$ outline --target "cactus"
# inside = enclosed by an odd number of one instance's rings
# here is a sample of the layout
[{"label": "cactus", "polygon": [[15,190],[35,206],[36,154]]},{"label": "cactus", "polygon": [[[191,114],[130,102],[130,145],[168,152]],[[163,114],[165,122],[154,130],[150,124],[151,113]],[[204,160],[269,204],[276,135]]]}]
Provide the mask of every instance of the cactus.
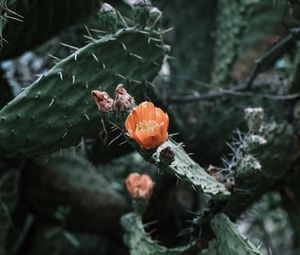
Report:
[{"label": "cactus", "polygon": [[212,71],[211,80],[211,84],[215,86],[219,86],[229,81],[230,75],[231,70],[238,53],[237,49],[241,41],[241,34],[245,27],[247,18],[250,12],[251,8],[256,1],[248,0],[233,0],[225,3],[221,1],[218,4],[218,18],[217,16],[218,27],[216,33],[217,34],[216,38],[214,60],[214,68]]},{"label": "cactus", "polygon": [[125,242],[130,249],[130,255],[138,255],[142,254],[147,255],[157,255],[161,254],[172,255],[181,255],[188,254],[193,246],[193,244],[176,248],[171,248],[169,249],[160,245],[156,242],[145,232],[141,218],[139,215],[132,213],[123,216],[121,220],[122,225],[126,231],[124,238]]},{"label": "cactus", "polygon": [[[97,89],[112,91],[117,83],[122,82],[128,85],[128,90],[134,92],[135,97],[139,99],[147,89],[146,82],[152,79],[159,70],[165,51],[159,31],[140,28],[133,26],[123,28],[114,33],[110,33],[78,50],[68,57],[61,61],[1,110],[0,115],[1,122],[0,137],[1,156],[10,157],[25,157],[53,152],[62,148],[78,144],[83,137],[91,137],[96,136],[100,126],[100,118],[94,110],[93,102],[89,99],[90,90]],[[35,128],[32,133],[28,132],[33,124]],[[37,102],[39,107],[34,107]]]},{"label": "cactus", "polygon": [[[125,212],[128,206],[123,196],[111,187],[111,185],[97,170],[82,154],[69,151],[62,151],[62,152],[47,156],[35,159],[35,164],[31,165],[31,169],[26,169],[24,188],[24,193],[31,209],[40,217],[46,217],[53,220],[55,213],[58,208],[63,206],[72,209],[66,218],[66,225],[71,228],[80,231],[91,228],[98,231],[106,231],[114,233],[119,227],[118,224],[112,224],[105,219],[109,215],[110,219],[115,218],[114,223]],[[31,185],[33,180],[35,180],[35,186]],[[99,217],[91,217],[91,215],[98,215]],[[90,218],[90,223],[85,220]],[[100,210],[103,214],[97,214]],[[46,205],[41,208],[41,204]],[[96,220],[99,224],[94,224]]]},{"label": "cactus", "polygon": [[[186,150],[191,152],[198,151],[193,157],[194,159],[202,164],[204,163],[203,158],[208,159],[209,162],[213,164],[218,164],[220,159],[220,155],[224,155],[226,151],[228,152],[227,142],[231,141],[232,137],[232,132],[238,128],[242,132],[247,132],[247,126],[244,117],[244,109],[248,107],[263,107],[266,116],[273,116],[277,120],[282,121],[282,117],[285,111],[285,107],[284,102],[275,100],[270,100],[253,96],[254,97],[242,96],[225,96],[207,101],[200,102],[198,106],[192,106],[196,109],[189,109],[188,113],[183,112],[179,114],[176,114],[176,121],[181,131],[182,136],[186,146]],[[253,94],[262,94],[266,93],[267,84],[263,83],[261,85]],[[181,106],[179,105],[175,110],[181,111]],[[207,134],[207,136],[198,136],[203,133]],[[223,114],[224,109],[226,109],[226,114]],[[188,115],[187,119],[182,118]],[[189,128],[185,128],[187,124]]]},{"label": "cactus", "polygon": [[[299,190],[298,186],[299,140],[299,46],[292,41],[299,38],[300,29],[294,29],[261,57],[257,39],[271,43],[281,30],[276,27],[282,20],[296,18],[296,4],[283,1],[273,9],[273,4],[254,0],[205,1],[155,1],[155,8],[149,0],[113,1],[103,4],[98,13],[94,11],[97,7],[97,1],[46,0],[42,2],[31,0],[0,0],[0,34],[3,44],[0,53],[0,255],[64,254],[71,255],[113,254],[152,255],[158,254],[199,255],[260,254],[270,249],[274,254],[291,249],[291,242],[277,242],[287,247],[276,251],[278,245],[272,245],[267,236],[286,228],[286,233],[294,233],[294,249],[299,247]],[[252,204],[266,204],[265,194],[269,198],[275,194],[283,198],[275,203],[282,215],[286,212],[293,224],[287,224],[286,216],[272,219],[270,224],[282,223],[281,228],[257,227],[265,233],[254,233],[251,227],[245,232],[254,243],[259,239],[263,242],[262,252],[238,232],[235,223],[253,225],[261,223],[258,215],[245,213]],[[33,58],[32,69],[43,73],[38,79],[25,88],[22,61],[29,56]],[[245,79],[228,87],[232,72],[248,73],[251,69],[265,72],[261,75],[250,77],[251,84]],[[154,131],[151,122],[140,120],[136,109],[141,109],[141,115],[154,117]],[[243,58],[249,58],[248,70],[237,70]],[[39,56],[48,54],[57,56],[55,65]],[[288,3],[292,13],[282,18],[283,3]],[[149,103],[140,104],[151,108],[132,109],[143,101],[153,101],[160,110]],[[266,23],[273,28],[267,34],[257,30]],[[259,58],[259,68],[250,68],[251,60]],[[268,206],[263,206],[265,215],[277,213]],[[246,35],[243,31],[249,16],[251,26]],[[26,89],[15,96],[15,85]],[[31,51],[16,61],[11,59],[27,51]],[[65,41],[64,48],[52,45],[59,41]],[[170,57],[165,41],[172,44]],[[44,63],[36,63],[35,55]],[[6,19],[9,15],[21,20]],[[35,77],[32,72],[25,77]],[[274,234],[272,241],[278,240]],[[243,77],[235,74],[233,78]]]},{"label": "cactus", "polygon": [[211,226],[217,239],[218,250],[219,254],[228,255],[238,255],[242,254],[253,255],[262,255],[258,248],[254,246],[251,242],[241,235],[238,232],[236,227],[225,214],[217,214],[211,222]]},{"label": "cactus", "polygon": [[[221,200],[228,196],[229,196],[230,192],[226,189],[224,185],[216,180],[208,174],[207,175],[206,171],[190,158],[188,154],[181,148],[182,144],[177,143],[170,138],[155,150],[144,150],[131,140],[125,135],[128,141],[145,159],[159,167],[160,169],[168,172],[176,176],[178,179],[186,181],[193,185],[194,189],[198,187],[205,193],[213,196],[217,199]],[[101,114],[110,122],[121,128],[124,126],[125,118],[128,115],[125,113],[120,114],[113,112]],[[173,155],[173,159],[170,161],[164,162],[162,155],[165,149],[170,150]]]},{"label": "cactus", "polygon": [[[154,162],[158,167],[174,175],[181,180],[186,181],[193,185],[195,188],[199,187],[204,193],[209,194],[213,196],[217,199],[222,199],[231,193],[226,189],[224,185],[218,182],[212,177],[206,173],[206,171],[191,159],[187,154],[181,147],[182,146],[171,139],[162,145],[152,157],[150,161]],[[158,157],[161,153],[162,150],[167,147],[170,147],[174,152],[174,161],[169,165],[165,166]],[[147,160],[150,155],[144,155]]]},{"label": "cactus", "polygon": [[[296,146],[293,128],[284,122],[279,124],[274,122],[267,123],[259,121],[262,125],[254,123],[256,119],[246,115],[248,118],[248,125],[250,128],[256,125],[257,129],[254,133],[250,133],[242,138],[238,143],[238,147],[233,149],[234,151],[234,161],[229,163],[229,171],[232,169],[236,169],[235,174],[236,186],[234,191],[226,206],[225,210],[227,213],[236,217],[241,212],[253,201],[261,194],[265,192],[269,189],[285,174],[297,152]],[[272,155],[272,161],[269,160],[270,155],[261,152],[266,151]],[[260,155],[256,157],[252,155]],[[278,138],[280,133],[280,140]]]}]

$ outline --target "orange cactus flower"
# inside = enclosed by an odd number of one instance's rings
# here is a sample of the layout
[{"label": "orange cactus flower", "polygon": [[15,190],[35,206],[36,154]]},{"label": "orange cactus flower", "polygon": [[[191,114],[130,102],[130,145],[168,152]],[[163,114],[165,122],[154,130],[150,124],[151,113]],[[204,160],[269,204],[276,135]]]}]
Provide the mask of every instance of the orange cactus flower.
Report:
[{"label": "orange cactus flower", "polygon": [[131,173],[127,178],[125,184],[126,182],[126,187],[131,196],[136,199],[149,199],[152,193],[154,184],[150,176],[146,175],[141,175],[137,173]]},{"label": "orange cactus flower", "polygon": [[127,135],[131,138],[135,140],[142,148],[148,149],[152,149],[157,147],[163,143],[168,139],[168,133],[169,119],[168,115],[159,108],[155,107],[152,102],[143,102],[133,109],[133,110],[128,116],[125,122],[125,127],[127,131]]}]

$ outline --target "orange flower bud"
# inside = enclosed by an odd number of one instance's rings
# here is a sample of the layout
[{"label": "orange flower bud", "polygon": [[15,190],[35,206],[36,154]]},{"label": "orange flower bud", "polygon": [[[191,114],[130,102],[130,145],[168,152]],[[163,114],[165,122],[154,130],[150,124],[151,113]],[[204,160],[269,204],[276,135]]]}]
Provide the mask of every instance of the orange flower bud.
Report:
[{"label": "orange flower bud", "polygon": [[154,107],[153,103],[149,102],[143,102],[133,109],[133,110],[128,116],[125,122],[125,127],[127,131],[127,135],[131,138],[135,140],[142,148],[149,149],[153,149],[157,147],[163,143],[168,139],[168,131],[169,119],[168,114],[163,112],[160,108]]},{"label": "orange flower bud", "polygon": [[152,180],[150,176],[146,175],[141,175],[137,173],[133,173],[129,175],[126,180],[126,188],[133,198],[138,199],[142,198],[143,199],[149,199],[152,193],[153,187],[154,185]]},{"label": "orange flower bud", "polygon": [[109,95],[105,92],[94,90],[91,93],[91,95],[98,107],[99,111],[103,112],[107,112],[111,110],[112,110],[113,103],[113,99],[109,97]]},{"label": "orange flower bud", "polygon": [[120,84],[116,87],[115,92],[115,96],[114,105],[113,107],[115,111],[119,112],[127,110],[131,108],[134,103],[134,100],[132,96],[128,94],[128,93],[124,87],[123,84]]}]

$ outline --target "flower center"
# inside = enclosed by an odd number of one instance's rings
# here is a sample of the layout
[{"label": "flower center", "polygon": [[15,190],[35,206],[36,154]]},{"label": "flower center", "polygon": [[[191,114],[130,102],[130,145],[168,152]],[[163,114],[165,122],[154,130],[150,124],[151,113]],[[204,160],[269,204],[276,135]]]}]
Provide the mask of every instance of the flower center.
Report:
[{"label": "flower center", "polygon": [[151,132],[154,131],[155,127],[157,127],[157,125],[158,125],[156,121],[152,120],[142,120],[144,121],[139,121],[136,126],[136,131],[140,131],[143,130]]}]

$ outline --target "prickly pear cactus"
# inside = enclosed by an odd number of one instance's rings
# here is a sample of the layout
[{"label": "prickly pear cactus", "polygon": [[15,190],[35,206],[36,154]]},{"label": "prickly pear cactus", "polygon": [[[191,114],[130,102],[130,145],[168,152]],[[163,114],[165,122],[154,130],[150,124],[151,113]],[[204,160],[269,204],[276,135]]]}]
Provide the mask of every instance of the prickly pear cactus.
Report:
[{"label": "prickly pear cactus", "polygon": [[[245,115],[248,125],[249,133],[245,135],[240,136],[238,141],[233,149],[233,156],[232,160],[228,165],[228,170],[234,173],[234,177],[236,182],[236,186],[226,206],[225,211],[230,215],[236,216],[242,211],[254,200],[265,191],[274,185],[274,182],[282,177],[289,167],[286,162],[282,160],[282,156],[286,159],[292,160],[296,152],[295,138],[293,135],[293,128],[286,123],[267,122],[263,121],[263,112],[261,108],[248,108]],[[267,151],[268,154],[262,153],[262,151]],[[271,155],[272,161],[268,160]],[[278,139],[280,133],[281,139]]]},{"label": "prickly pear cactus", "polygon": [[[224,185],[211,176],[207,174],[205,170],[198,164],[191,159],[180,145],[170,139],[169,141],[162,145],[152,157],[156,165],[165,170],[175,175],[178,179],[186,181],[193,185],[195,187],[199,187],[204,193],[209,194],[213,196],[218,199],[223,199],[231,194],[227,189],[226,189]],[[158,158],[166,147],[169,147],[174,153],[174,161],[170,165],[164,166],[163,161]]]},{"label": "prickly pear cactus", "polygon": [[227,2],[219,1],[218,4],[218,15],[217,19],[218,27],[216,33],[217,33],[215,46],[214,65],[211,78],[211,84],[219,87],[223,84],[228,81],[233,64],[236,58],[238,53],[237,48],[239,47],[241,40],[241,34],[245,27],[247,20],[247,16],[249,15],[251,8],[258,0],[233,0],[231,1],[225,1]]},{"label": "prickly pear cactus", "polygon": [[254,246],[251,242],[244,237],[238,233],[238,231],[236,227],[225,214],[217,214],[211,222],[211,226],[216,237],[217,238],[218,254],[227,255],[239,255],[243,254],[248,255],[263,255],[258,248]]},{"label": "prickly pear cactus", "polygon": [[148,255],[158,255],[162,254],[169,255],[181,255],[188,254],[193,246],[193,244],[176,248],[171,248],[169,249],[165,247],[160,245],[156,242],[145,232],[141,217],[135,213],[131,213],[123,216],[121,220],[122,225],[126,232],[124,238],[125,243],[127,244],[130,250],[130,255],[141,255],[139,254]]},{"label": "prickly pear cactus", "polygon": [[[261,59],[262,70],[273,69],[254,78],[252,87],[242,80],[228,89],[226,85],[234,71],[232,67],[245,52],[238,52],[247,19],[253,7],[268,8],[268,16],[273,13],[270,4],[264,5],[258,0],[201,1],[193,0],[155,1],[162,11],[153,7],[149,0],[112,1],[103,5],[99,13],[93,12],[98,4],[95,0],[82,1],[76,0],[0,0],[0,38],[3,43],[0,55],[0,255],[38,255],[42,254],[87,255],[101,254],[162,255],[258,255],[263,253],[239,233],[235,224],[251,204],[257,202],[264,194],[275,191],[287,201],[286,207],[293,222],[299,222],[298,164],[299,160],[299,50],[293,55],[293,39],[298,39],[300,31],[296,29],[281,40]],[[124,124],[133,108],[144,100],[154,102],[157,108],[153,114],[142,109],[140,118],[132,112],[134,134],[141,131],[149,137],[134,137]],[[41,53],[58,56],[54,67],[44,56],[38,69],[25,68],[22,59],[35,57]],[[25,88],[23,73],[29,71],[30,77],[39,72],[44,74],[8,103],[15,95],[14,90]],[[144,115],[153,117],[160,130],[158,135],[152,133],[152,120],[144,123]],[[263,32],[264,41],[273,42],[279,34]],[[114,94],[116,99],[106,97],[107,105],[101,106],[100,97]],[[225,151],[226,143],[235,128],[233,141]],[[146,232],[154,220],[156,233]],[[163,40],[173,43],[171,55]],[[28,51],[32,51],[16,60],[7,60]],[[52,46],[68,37],[68,43]],[[164,117],[161,123],[156,122],[161,112]],[[62,50],[62,46],[72,49],[71,53]],[[66,26],[79,23],[65,32]],[[265,22],[259,21],[256,27],[260,28]],[[173,132],[179,132],[180,136],[173,138]],[[262,60],[271,52],[271,59]],[[245,107],[245,120],[241,115]],[[162,18],[163,13],[167,13],[167,19]],[[281,57],[287,48],[287,56]],[[48,42],[36,49],[42,42]],[[288,225],[287,232],[293,232]],[[259,13],[264,16],[263,8]],[[64,28],[64,35],[59,34]],[[77,41],[80,46],[73,46]]]},{"label": "prickly pear cactus", "polygon": [[[93,229],[102,232],[112,232],[117,231],[110,222],[104,219],[109,215],[111,220],[116,221],[125,212],[127,207],[126,202],[122,194],[121,194],[111,187],[112,186],[82,154],[71,150],[66,150],[47,156],[41,157],[34,159],[35,163],[26,172],[24,178],[24,194],[33,211],[41,217],[55,221],[55,213],[59,207],[66,207],[71,209],[66,218],[66,224],[76,230]],[[107,222],[107,224],[99,224],[94,222]],[[102,213],[97,214],[96,211],[101,211]],[[91,215],[98,215],[95,217],[91,217]],[[32,180],[35,180],[33,185]]]},{"label": "prickly pear cactus", "polygon": [[[144,150],[134,142],[123,132],[125,137],[131,146],[135,149],[148,161],[154,164],[162,170],[175,175],[179,179],[187,182],[191,184],[194,188],[198,188],[205,193],[210,195],[217,199],[222,200],[229,196],[230,193],[223,184],[219,182],[214,178],[207,173],[201,166],[194,161],[192,159],[183,148],[182,149],[183,144],[177,144],[174,140],[170,138],[160,146],[152,150]],[[110,122],[122,128],[124,127],[125,118],[127,115],[127,113],[123,114],[117,114],[113,112],[103,114],[103,117]],[[166,149],[170,151],[173,155],[172,161],[166,160],[163,154]]]},{"label": "prickly pear cactus", "polygon": [[83,137],[95,137],[99,131],[101,118],[94,109],[94,104],[90,97],[90,92],[94,89],[106,90],[112,92],[116,84],[123,82],[138,101],[143,96],[147,89],[147,81],[153,79],[160,69],[162,61],[166,52],[159,29],[150,26],[139,25],[135,19],[132,24],[124,22],[123,27],[115,32],[108,32],[100,38],[94,39],[84,47],[77,50],[67,58],[62,60],[19,95],[0,111],[0,148],[2,157],[25,157],[53,152],[62,148],[78,144]]}]

